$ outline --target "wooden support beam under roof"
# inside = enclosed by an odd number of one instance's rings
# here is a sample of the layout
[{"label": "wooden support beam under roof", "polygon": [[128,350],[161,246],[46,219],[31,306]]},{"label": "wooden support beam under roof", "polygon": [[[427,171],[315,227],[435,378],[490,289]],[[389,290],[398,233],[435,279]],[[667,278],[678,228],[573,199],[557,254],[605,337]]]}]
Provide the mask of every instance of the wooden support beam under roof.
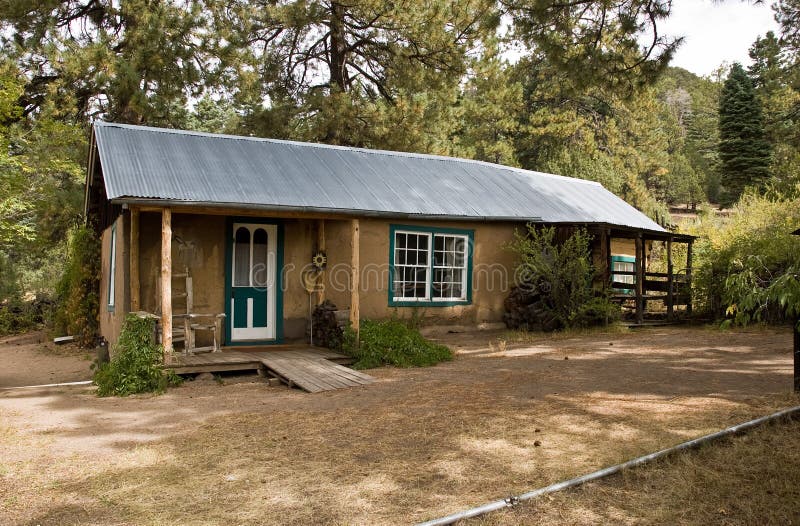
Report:
[{"label": "wooden support beam under roof", "polygon": [[140,293],[139,248],[140,250],[139,231],[139,210],[135,208],[131,208],[130,213],[130,229],[129,266],[130,306],[130,311],[135,312],[141,310]]},{"label": "wooden support beam under roof", "polygon": [[172,360],[173,345],[172,338],[173,329],[172,324],[172,260],[171,256],[172,248],[172,238],[171,211],[168,207],[161,210],[162,216],[161,243],[161,310],[162,342],[164,357],[164,363],[169,364]]},{"label": "wooden support beam under roof", "polygon": [[360,329],[360,301],[359,292],[360,282],[360,227],[358,219],[351,219],[351,289],[350,322],[352,327],[356,334],[356,345],[359,341]]}]

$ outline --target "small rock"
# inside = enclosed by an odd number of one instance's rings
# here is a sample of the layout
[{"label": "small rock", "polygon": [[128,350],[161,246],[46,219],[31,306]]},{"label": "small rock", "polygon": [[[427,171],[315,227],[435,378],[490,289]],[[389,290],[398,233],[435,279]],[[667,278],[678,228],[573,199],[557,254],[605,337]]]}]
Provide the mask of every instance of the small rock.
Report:
[{"label": "small rock", "polygon": [[534,446],[536,447],[540,447],[541,445],[541,441],[537,440],[534,442]]},{"label": "small rock", "polygon": [[213,374],[206,372],[204,373],[199,374],[195,377],[194,381],[214,381],[215,379]]},{"label": "small rock", "polygon": [[570,357],[566,356],[565,355],[564,360],[569,360],[569,358]]},{"label": "small rock", "polygon": [[262,479],[259,481],[263,484],[266,484],[267,482],[267,480],[266,479]]},{"label": "small rock", "polygon": [[614,345],[613,342],[608,342],[610,343],[607,345],[612,346]]},{"label": "small rock", "polygon": [[541,429],[537,428],[536,429],[535,427],[534,432],[537,433],[541,432]]}]

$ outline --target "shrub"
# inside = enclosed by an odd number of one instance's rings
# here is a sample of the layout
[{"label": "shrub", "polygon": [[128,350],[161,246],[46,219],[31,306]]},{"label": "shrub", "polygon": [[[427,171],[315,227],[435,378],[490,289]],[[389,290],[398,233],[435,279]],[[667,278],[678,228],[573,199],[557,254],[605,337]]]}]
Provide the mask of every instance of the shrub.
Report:
[{"label": "shrub", "polygon": [[171,372],[164,372],[161,366],[162,348],[154,343],[155,320],[145,318],[141,318],[133,314],[127,314],[119,339],[113,350],[113,359],[108,363],[100,364],[95,372],[94,381],[98,387],[97,394],[101,396],[126,396],[131,394],[147,392],[162,393],[169,386],[181,384],[181,378]]},{"label": "shrub", "polygon": [[57,286],[56,293],[57,306],[54,321],[54,329],[58,334],[73,334],[78,344],[84,347],[94,347],[99,328],[98,317],[99,301],[100,243],[94,232],[89,227],[82,226],[74,228],[70,235],[67,260],[64,273]]},{"label": "shrub", "polygon": [[403,323],[395,319],[380,321],[365,320],[361,322],[359,343],[357,346],[355,332],[350,326],[345,330],[342,351],[356,359],[355,368],[362,369],[378,367],[384,365],[392,365],[398,367],[414,367],[429,366],[444,361],[450,361],[454,356],[448,347],[431,342],[422,337],[418,331],[410,328]]},{"label": "shrub", "polygon": [[[698,310],[716,317],[724,316],[726,312],[737,315],[738,322],[745,323],[750,317],[769,322],[778,322],[785,319],[786,313],[776,301],[767,301],[768,295],[761,295],[780,277],[791,273],[792,268],[800,268],[800,239],[790,233],[800,226],[800,199],[789,199],[773,196],[762,196],[750,193],[744,195],[738,204],[734,206],[727,218],[704,213],[688,232],[701,237],[695,244],[695,265],[693,281],[693,293]],[[770,294],[781,295],[775,288]]]},{"label": "shrub", "polygon": [[52,308],[52,300],[47,294],[39,294],[33,300],[25,301],[16,297],[8,299],[0,304],[0,335],[13,334],[19,333],[34,329],[46,323],[50,319]]},{"label": "shrub", "polygon": [[505,303],[506,309],[505,321],[510,328],[520,328],[532,330],[553,330],[572,327],[586,327],[619,319],[619,307],[612,303],[608,297],[593,288],[595,272],[591,262],[590,235],[583,229],[579,229],[561,242],[556,241],[556,229],[552,227],[538,227],[530,223],[525,233],[516,232],[515,237],[509,248],[518,255],[520,262],[516,270],[517,284]]}]

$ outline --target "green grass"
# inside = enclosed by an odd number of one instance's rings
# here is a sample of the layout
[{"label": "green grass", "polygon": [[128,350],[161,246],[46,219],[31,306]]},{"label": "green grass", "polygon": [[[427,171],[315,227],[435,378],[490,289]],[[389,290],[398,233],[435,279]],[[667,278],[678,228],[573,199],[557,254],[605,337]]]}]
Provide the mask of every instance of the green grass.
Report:
[{"label": "green grass", "polygon": [[416,330],[409,327],[400,321],[392,319],[380,321],[364,320],[360,326],[360,338],[357,346],[354,329],[349,328],[345,331],[343,351],[357,360],[353,367],[360,369],[366,369],[389,365],[400,367],[418,367],[434,365],[440,362],[452,360],[454,354],[448,347],[428,341]]}]

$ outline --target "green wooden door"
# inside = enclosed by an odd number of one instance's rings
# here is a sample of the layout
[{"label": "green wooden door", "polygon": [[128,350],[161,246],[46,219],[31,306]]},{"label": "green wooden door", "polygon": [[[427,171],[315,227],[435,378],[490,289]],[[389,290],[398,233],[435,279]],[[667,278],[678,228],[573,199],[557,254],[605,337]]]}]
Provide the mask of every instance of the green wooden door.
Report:
[{"label": "green wooden door", "polygon": [[228,326],[231,342],[258,342],[276,339],[277,239],[277,225],[242,223],[234,223],[232,229],[232,242],[229,246],[231,251],[228,273],[230,296]]}]

